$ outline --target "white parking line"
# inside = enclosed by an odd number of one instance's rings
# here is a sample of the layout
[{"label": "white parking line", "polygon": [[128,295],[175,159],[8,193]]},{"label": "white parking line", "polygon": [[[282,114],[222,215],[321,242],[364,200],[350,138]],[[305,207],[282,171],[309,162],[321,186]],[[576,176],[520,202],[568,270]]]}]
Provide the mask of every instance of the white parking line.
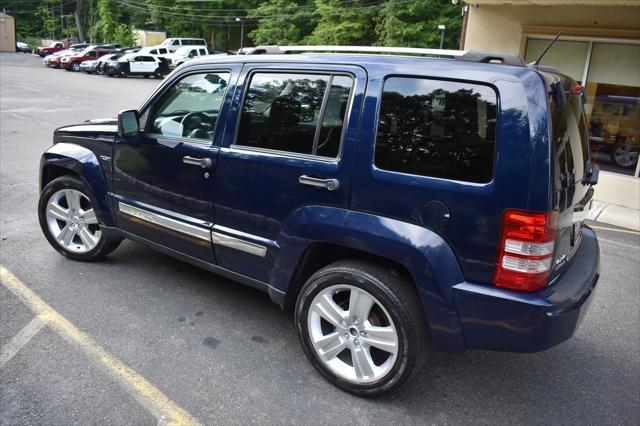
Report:
[{"label": "white parking line", "polygon": [[[115,377],[118,382],[145,408],[157,418],[159,425],[199,425],[198,421],[187,412],[179,406],[142,376],[111,355],[86,334],[57,312],[19,279],[4,267],[0,265],[0,283],[3,285],[33,311],[45,323],[65,339],[77,346]],[[24,335],[34,334],[25,331]],[[25,338],[26,342],[22,346],[29,340]]]},{"label": "white parking line", "polygon": [[46,319],[41,315],[34,318],[16,335],[5,345],[0,350],[0,370],[8,362],[46,325]]}]

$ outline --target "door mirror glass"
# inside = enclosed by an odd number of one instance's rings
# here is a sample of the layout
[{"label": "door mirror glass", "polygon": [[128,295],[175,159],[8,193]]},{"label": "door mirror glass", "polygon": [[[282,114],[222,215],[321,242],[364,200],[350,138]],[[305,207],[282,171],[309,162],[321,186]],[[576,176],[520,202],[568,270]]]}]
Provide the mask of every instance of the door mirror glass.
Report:
[{"label": "door mirror glass", "polygon": [[119,137],[124,139],[137,136],[139,133],[139,128],[138,115],[136,110],[127,110],[119,113],[118,118],[118,133]]}]

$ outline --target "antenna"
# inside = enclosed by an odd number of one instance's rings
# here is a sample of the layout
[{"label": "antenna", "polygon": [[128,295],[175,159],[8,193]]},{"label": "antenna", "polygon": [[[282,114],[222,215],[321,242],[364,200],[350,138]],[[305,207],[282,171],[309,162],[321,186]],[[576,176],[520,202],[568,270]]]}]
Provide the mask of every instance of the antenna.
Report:
[{"label": "antenna", "polygon": [[533,67],[537,69],[538,66],[543,57],[544,57],[550,48],[552,47],[562,34],[562,32],[558,32],[554,38],[552,40],[545,48],[539,56],[535,61],[529,64],[529,67]]}]

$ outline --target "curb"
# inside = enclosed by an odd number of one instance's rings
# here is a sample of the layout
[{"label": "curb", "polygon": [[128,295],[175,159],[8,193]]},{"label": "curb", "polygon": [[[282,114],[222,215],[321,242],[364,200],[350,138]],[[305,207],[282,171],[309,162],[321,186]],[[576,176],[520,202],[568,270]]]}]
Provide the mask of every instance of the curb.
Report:
[{"label": "curb", "polygon": [[589,213],[588,219],[633,230],[640,232],[640,210],[637,210],[596,200],[594,200]]}]

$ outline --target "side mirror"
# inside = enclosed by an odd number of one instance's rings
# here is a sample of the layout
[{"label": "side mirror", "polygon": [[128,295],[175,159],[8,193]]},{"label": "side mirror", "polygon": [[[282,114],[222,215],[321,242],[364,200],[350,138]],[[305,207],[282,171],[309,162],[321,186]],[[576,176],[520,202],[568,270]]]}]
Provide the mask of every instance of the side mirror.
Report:
[{"label": "side mirror", "polygon": [[599,173],[599,167],[596,163],[596,165],[592,165],[588,171],[585,175],[583,179],[583,184],[586,185],[590,185],[592,186],[597,184],[598,183]]},{"label": "side mirror", "polygon": [[118,134],[119,138],[124,139],[138,136],[140,129],[139,130],[138,112],[135,110],[127,110],[119,113],[117,122],[118,130]]}]

